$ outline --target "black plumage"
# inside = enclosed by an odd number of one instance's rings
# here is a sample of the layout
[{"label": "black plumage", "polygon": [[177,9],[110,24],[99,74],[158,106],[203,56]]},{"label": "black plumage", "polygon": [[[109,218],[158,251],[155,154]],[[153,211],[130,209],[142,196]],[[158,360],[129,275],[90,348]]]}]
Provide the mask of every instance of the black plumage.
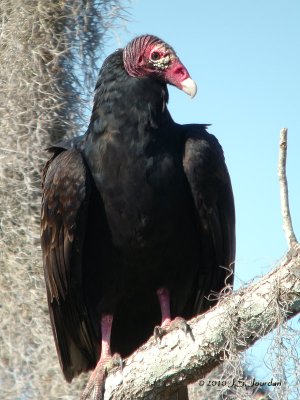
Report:
[{"label": "black plumage", "polygon": [[[81,372],[94,368],[101,353],[100,315],[113,315],[111,349],[126,357],[152,335],[154,326],[160,324],[161,313],[156,291],[163,287],[169,289],[172,318],[179,316],[188,319],[215,304],[205,298],[212,292],[219,293],[224,286],[228,269],[232,272],[235,253],[235,216],[232,189],[222,150],[216,138],[207,132],[205,125],[179,125],[173,121],[166,106],[168,99],[167,83],[178,84],[170,79],[163,79],[165,68],[157,67],[153,60],[146,73],[129,74],[123,50],[118,50],[106,59],[100,72],[95,94],[94,106],[88,130],[84,136],[52,147],[53,156],[44,168],[41,232],[45,277],[51,321],[58,354],[63,372],[68,381]],[[141,53],[144,46],[165,46],[167,55],[174,50],[155,37],[145,35],[136,47]],[[226,283],[234,282],[232,273]]]}]

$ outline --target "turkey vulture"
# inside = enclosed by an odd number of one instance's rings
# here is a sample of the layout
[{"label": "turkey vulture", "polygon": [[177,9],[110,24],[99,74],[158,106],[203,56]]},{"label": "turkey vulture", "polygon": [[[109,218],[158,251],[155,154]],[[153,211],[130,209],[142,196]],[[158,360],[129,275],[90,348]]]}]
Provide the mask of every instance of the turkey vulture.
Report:
[{"label": "turkey vulture", "polygon": [[[177,316],[188,319],[206,310],[215,303],[206,298],[212,292],[219,293],[225,285],[226,276],[230,273],[227,283],[232,284],[235,253],[235,220],[234,203],[230,179],[220,144],[215,137],[207,132],[205,125],[192,124],[180,125],[173,121],[167,108],[168,96],[167,84],[173,85],[193,97],[196,92],[196,85],[172,48],[162,40],[152,35],[143,35],[134,39],[123,49],[117,50],[106,59],[100,71],[95,90],[94,106],[87,131],[84,135],[51,147],[52,157],[43,170],[43,191],[41,221],[41,240],[46,287],[51,322],[59,360],[65,378],[69,382],[79,373],[95,368],[83,398],[97,385],[97,377],[115,351],[125,358],[150,337],[156,324],[166,329]],[[98,400],[103,396],[97,388],[93,398]]]}]

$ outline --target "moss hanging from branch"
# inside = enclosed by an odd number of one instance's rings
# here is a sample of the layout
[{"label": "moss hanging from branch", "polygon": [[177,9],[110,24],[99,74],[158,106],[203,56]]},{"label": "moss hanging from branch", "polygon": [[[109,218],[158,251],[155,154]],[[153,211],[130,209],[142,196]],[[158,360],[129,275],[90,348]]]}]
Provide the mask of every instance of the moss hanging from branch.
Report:
[{"label": "moss hanging from branch", "polygon": [[123,12],[121,1],[101,0],[0,0],[1,29],[0,36],[0,224],[0,375],[1,397],[7,400],[19,398],[41,399],[76,398],[76,387],[67,386],[64,382],[59,367],[50,330],[43,279],[39,238],[40,187],[40,171],[46,155],[43,149],[50,143],[82,132],[86,104],[86,99],[90,98],[98,71],[98,61],[107,32],[112,31]]}]

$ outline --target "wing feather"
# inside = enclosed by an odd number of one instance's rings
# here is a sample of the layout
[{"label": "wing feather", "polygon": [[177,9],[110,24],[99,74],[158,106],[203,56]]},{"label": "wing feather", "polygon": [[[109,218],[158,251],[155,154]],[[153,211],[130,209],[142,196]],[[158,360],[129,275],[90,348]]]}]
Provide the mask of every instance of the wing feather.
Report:
[{"label": "wing feather", "polygon": [[90,177],[81,154],[76,150],[66,150],[58,149],[46,165],[43,174],[43,190],[41,220],[41,243],[43,254],[44,271],[51,322],[60,363],[64,374],[67,380],[71,381],[74,376],[93,367],[97,356],[95,352],[96,335],[89,319],[83,296],[82,277],[82,253],[85,234],[85,222],[87,218],[90,193]]},{"label": "wing feather", "polygon": [[226,166],[222,149],[219,143],[215,137],[206,132],[204,126],[198,125],[185,125],[185,144],[183,160],[183,164],[193,197],[199,226],[199,241],[201,249],[201,263],[194,293],[194,308],[196,313],[203,312],[215,303],[207,299],[210,293],[218,293],[224,288],[225,284],[233,285],[233,275],[235,255],[235,216],[234,201],[229,173]]}]

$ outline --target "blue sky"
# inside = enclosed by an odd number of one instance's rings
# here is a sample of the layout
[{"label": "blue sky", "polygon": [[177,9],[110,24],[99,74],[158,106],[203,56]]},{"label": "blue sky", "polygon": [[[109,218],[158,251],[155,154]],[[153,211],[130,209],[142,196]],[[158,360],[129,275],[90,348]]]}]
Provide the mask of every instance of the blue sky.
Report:
[{"label": "blue sky", "polygon": [[237,220],[237,244],[236,287],[270,270],[287,250],[286,240],[282,228],[277,173],[279,131],[283,127],[289,128],[288,161],[288,174],[291,208],[296,235],[300,235],[300,189],[298,172],[300,163],[300,1],[259,0],[213,0],[159,1],[133,0],[126,29],[120,30],[107,43],[104,55],[108,55],[118,47],[122,47],[137,34],[150,33],[157,35],[172,45],[198,86],[198,95],[192,100],[175,88],[170,88],[169,110],[177,123],[211,123],[210,132],[217,136],[224,150],[234,189]]}]

